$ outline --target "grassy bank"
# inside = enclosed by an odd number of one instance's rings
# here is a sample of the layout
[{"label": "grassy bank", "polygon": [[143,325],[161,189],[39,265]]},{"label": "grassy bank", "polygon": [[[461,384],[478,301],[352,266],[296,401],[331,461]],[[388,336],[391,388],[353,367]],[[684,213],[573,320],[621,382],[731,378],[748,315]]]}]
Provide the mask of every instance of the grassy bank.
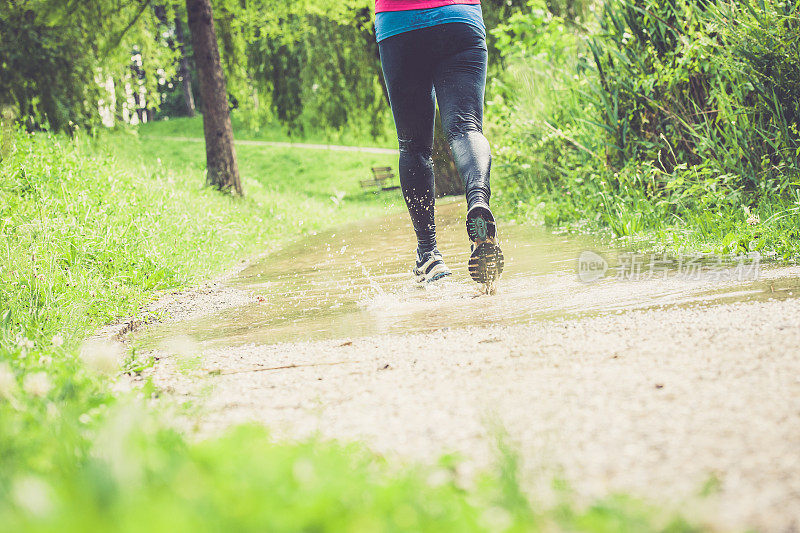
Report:
[{"label": "grassy bank", "polygon": [[793,5],[775,1],[657,2],[573,2],[573,12],[551,13],[549,1],[531,0],[531,13],[517,14],[494,31],[508,66],[505,77],[494,81],[489,111],[494,127],[498,198],[515,216],[577,231],[602,231],[614,236],[651,240],[651,247],[733,254],[752,252],[771,253],[788,260],[800,254],[800,133],[800,110],[795,95],[800,85],[800,20]]},{"label": "grassy bank", "polygon": [[108,345],[80,345],[95,327],[133,311],[160,290],[181,287],[217,273],[247,255],[279,244],[289,237],[357,217],[380,213],[400,198],[360,193],[356,179],[373,163],[389,163],[390,156],[241,147],[239,152],[247,198],[233,199],[202,187],[202,145],[146,140],[126,132],[84,141],[6,131],[0,163],[0,496],[0,531],[218,531],[225,528],[243,531],[530,531],[553,528],[586,531],[689,531],[689,527],[629,498],[612,498],[576,510],[565,491],[562,505],[537,510],[520,490],[515,456],[506,450],[498,455],[498,468],[467,489],[457,480],[453,460],[443,459],[437,467],[398,467],[356,445],[310,441],[298,444],[274,443],[263,428],[243,427],[203,442],[190,442],[161,419],[170,401],[151,402],[152,387],[127,392],[117,381],[123,355]]},{"label": "grassy bank", "polygon": [[182,286],[217,272],[240,258],[273,247],[298,234],[313,231],[360,216],[376,214],[399,200],[399,195],[362,193],[357,181],[368,176],[371,164],[393,164],[392,156],[254,147],[240,147],[239,160],[247,197],[236,200],[203,188],[204,152],[202,144],[140,139],[134,134],[122,133],[75,145],[60,138],[16,135],[4,159],[0,229],[4,238],[2,295],[6,309],[5,325],[28,337],[60,335],[67,341],[78,339],[90,328],[131,312],[154,290]]}]

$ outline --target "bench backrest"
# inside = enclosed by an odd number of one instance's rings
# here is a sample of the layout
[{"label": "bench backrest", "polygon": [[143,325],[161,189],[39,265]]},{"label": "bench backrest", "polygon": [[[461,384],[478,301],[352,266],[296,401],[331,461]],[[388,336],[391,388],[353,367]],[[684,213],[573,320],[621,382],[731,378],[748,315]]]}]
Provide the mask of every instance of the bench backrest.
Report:
[{"label": "bench backrest", "polygon": [[372,167],[372,171],[375,181],[381,181],[388,180],[394,178],[394,174],[391,167]]}]

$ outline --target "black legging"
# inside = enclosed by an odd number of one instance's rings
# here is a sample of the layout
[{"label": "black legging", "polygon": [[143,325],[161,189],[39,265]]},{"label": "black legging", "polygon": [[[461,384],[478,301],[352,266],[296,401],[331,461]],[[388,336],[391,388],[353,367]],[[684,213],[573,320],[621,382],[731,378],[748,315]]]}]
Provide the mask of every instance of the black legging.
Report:
[{"label": "black legging", "polygon": [[449,23],[402,33],[379,42],[380,56],[398,136],[400,153],[399,170],[402,189],[418,240],[418,249],[421,254],[436,248],[434,213],[434,176],[431,156],[436,102],[439,106],[445,130],[459,174],[464,182],[468,208],[478,204],[488,205],[490,194],[489,182],[491,159],[489,143],[482,133],[483,104],[487,64],[487,50],[484,37],[478,29],[466,23]]}]

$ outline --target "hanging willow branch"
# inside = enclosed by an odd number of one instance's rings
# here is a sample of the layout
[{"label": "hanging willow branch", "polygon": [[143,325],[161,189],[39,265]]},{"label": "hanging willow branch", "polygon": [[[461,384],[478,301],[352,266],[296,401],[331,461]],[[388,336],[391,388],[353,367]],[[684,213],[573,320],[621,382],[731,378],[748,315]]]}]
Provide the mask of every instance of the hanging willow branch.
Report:
[{"label": "hanging willow branch", "polygon": [[125,35],[136,23],[140,19],[146,8],[150,6],[153,0],[146,0],[142,1],[140,0],[140,6],[137,12],[130,22],[125,27],[109,44],[105,49],[103,55],[106,56],[120,44]]}]

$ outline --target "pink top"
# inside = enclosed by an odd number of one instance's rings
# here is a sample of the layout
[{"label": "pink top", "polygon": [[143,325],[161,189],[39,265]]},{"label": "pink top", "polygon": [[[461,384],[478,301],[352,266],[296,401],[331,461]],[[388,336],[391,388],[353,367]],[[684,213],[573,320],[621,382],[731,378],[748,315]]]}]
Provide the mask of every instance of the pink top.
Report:
[{"label": "pink top", "polygon": [[457,4],[479,4],[481,0],[376,0],[376,13],[388,11],[400,11],[433,8]]}]

